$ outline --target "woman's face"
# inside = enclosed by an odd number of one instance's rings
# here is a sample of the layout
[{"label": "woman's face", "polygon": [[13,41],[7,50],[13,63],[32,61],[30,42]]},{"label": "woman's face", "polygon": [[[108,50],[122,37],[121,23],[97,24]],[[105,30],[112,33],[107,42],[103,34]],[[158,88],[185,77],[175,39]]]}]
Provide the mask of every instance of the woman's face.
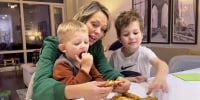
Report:
[{"label": "woman's face", "polygon": [[106,16],[102,11],[97,11],[99,12],[94,13],[89,19],[86,23],[87,26],[89,31],[89,44],[90,46],[94,44],[95,43],[104,36],[104,33],[107,28],[108,20]]}]

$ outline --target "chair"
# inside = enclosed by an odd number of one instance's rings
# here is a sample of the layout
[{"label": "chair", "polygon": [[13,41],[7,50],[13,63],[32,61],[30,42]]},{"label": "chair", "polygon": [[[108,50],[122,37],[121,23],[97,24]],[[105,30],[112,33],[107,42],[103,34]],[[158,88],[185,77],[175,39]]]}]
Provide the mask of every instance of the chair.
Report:
[{"label": "chair", "polygon": [[169,69],[170,67],[169,73],[172,73],[182,71],[196,68],[200,68],[200,56],[190,55],[178,55],[180,56],[175,56],[170,59],[169,64]]}]

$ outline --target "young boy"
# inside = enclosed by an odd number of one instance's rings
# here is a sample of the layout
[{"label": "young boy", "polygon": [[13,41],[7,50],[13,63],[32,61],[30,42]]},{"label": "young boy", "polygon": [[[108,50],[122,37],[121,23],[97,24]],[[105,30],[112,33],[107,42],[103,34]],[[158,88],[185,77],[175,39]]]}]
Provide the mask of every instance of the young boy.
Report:
[{"label": "young boy", "polygon": [[59,48],[64,54],[59,57],[56,61],[54,65],[53,78],[58,81],[60,81],[64,84],[72,85],[73,84],[78,84],[87,82],[92,81],[102,81],[104,80],[103,77],[98,71],[95,67],[93,63],[93,57],[90,53],[86,53],[88,52],[89,44],[88,29],[86,25],[79,21],[74,20],[70,20],[68,21],[63,23],[59,25],[57,32],[57,36],[59,41]]},{"label": "young boy", "polygon": [[[158,91],[162,88],[163,92],[167,92],[168,90],[167,86],[166,77],[168,73],[168,68],[167,64],[156,56],[154,52],[150,50],[150,49],[140,45],[143,37],[143,21],[140,15],[135,11],[131,10],[132,11],[126,11],[120,14],[115,22],[115,26],[117,33],[118,40],[123,44],[123,46],[112,54],[110,60],[110,64],[118,71],[122,73],[128,71],[132,71],[141,73],[143,77],[144,76],[148,78],[150,77],[150,70],[153,65],[157,70],[157,73],[152,83],[148,88],[148,90],[147,94],[150,94],[153,90]],[[128,77],[127,79],[131,78],[132,77]]]}]

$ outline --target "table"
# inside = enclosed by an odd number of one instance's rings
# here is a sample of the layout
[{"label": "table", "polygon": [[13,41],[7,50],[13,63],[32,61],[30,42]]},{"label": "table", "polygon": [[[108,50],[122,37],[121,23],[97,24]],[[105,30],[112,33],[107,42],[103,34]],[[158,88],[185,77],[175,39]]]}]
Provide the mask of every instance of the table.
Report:
[{"label": "table", "polygon": [[[200,100],[200,81],[185,81],[172,75],[173,74],[169,74],[167,77],[167,81],[169,90],[168,93],[164,93],[161,91],[158,93],[153,95],[156,96],[157,96],[158,100]],[[130,88],[129,92],[136,94],[141,97],[146,97],[145,91],[146,91],[144,88],[143,90],[141,85],[136,83],[132,83],[131,86],[131,90]],[[176,72],[179,73],[200,73],[200,68],[195,68],[197,69],[186,70],[188,71]],[[151,78],[147,81],[152,82],[153,78]]]},{"label": "table", "polygon": [[[158,100],[200,100],[200,81],[185,81],[172,75],[173,74],[169,74],[167,78],[168,86],[169,90],[168,93],[164,93],[160,92],[158,96]],[[188,71],[177,72],[180,73],[200,73],[200,68],[196,68],[197,69],[186,70]]]},{"label": "table", "polygon": [[[169,90],[168,93],[164,93],[161,91],[158,93],[153,93],[149,96],[157,97],[158,99],[159,100],[200,100],[200,81],[185,81],[176,77],[171,74],[170,73],[167,77],[167,81]],[[131,83],[131,86],[129,91],[128,92],[135,94],[142,98],[143,98],[147,97],[146,93],[147,89],[146,82],[145,84],[143,83],[140,84],[136,83]],[[200,68],[195,68],[197,69],[186,70],[188,71],[176,72],[179,73],[200,73]],[[113,92],[108,95],[108,97],[104,100],[111,100],[112,97],[119,94]],[[149,80],[148,78],[148,83],[150,83],[152,82],[154,78],[150,78]],[[76,100],[85,100],[81,98]]]}]

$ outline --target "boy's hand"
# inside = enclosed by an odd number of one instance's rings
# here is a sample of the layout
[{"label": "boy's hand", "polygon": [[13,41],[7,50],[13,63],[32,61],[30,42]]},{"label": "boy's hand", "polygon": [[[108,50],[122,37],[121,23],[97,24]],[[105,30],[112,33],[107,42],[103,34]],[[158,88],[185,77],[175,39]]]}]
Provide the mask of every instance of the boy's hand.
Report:
[{"label": "boy's hand", "polygon": [[89,53],[82,53],[82,57],[79,61],[81,66],[81,69],[88,73],[90,72],[93,62],[93,56]]},{"label": "boy's hand", "polygon": [[152,85],[151,83],[150,86],[148,88],[147,95],[152,94],[150,93],[154,91],[155,92],[159,92],[160,88],[162,91],[163,92],[168,93],[168,88],[167,83],[165,79],[159,79],[155,78],[153,82],[152,81]]}]

